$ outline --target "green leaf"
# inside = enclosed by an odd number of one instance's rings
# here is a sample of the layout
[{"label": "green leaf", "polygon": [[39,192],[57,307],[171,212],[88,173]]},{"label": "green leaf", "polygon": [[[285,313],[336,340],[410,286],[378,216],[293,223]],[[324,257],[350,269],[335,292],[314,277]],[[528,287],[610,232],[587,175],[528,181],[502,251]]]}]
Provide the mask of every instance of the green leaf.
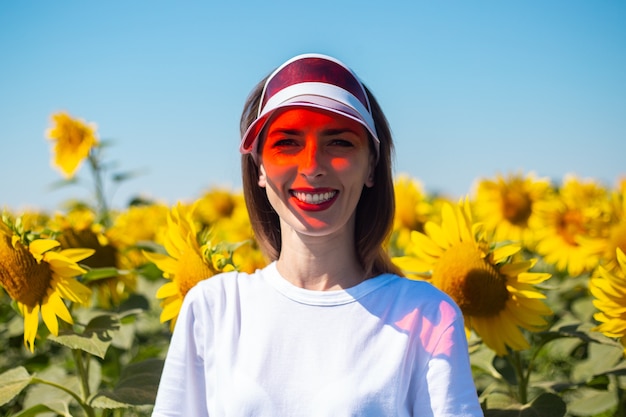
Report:
[{"label": "green leaf", "polygon": [[486,398],[486,403],[488,408],[495,410],[513,409],[517,409],[521,408],[521,404],[520,404],[509,395],[503,393],[496,392],[489,394]]},{"label": "green leaf", "polygon": [[29,385],[32,380],[31,376],[25,368],[20,366],[12,369],[0,374],[0,406],[1,406],[7,403],[17,396],[21,391]]},{"label": "green leaf", "polygon": [[43,413],[48,412],[52,412],[58,415],[65,417],[73,417],[69,410],[66,404],[60,404],[63,408],[59,408],[44,404],[38,404],[22,411],[12,417],[28,417],[37,416]]},{"label": "green leaf", "polygon": [[154,281],[159,280],[163,277],[163,273],[155,264],[150,262],[143,265],[135,269],[138,274],[145,278],[149,281]]},{"label": "green leaf", "polygon": [[104,390],[95,395],[91,402],[91,406],[99,408],[125,408],[142,405],[152,405],[155,401],[158,386],[163,367],[163,360],[152,358],[144,361],[128,365],[122,372],[119,380],[113,390]]},{"label": "green leaf", "polygon": [[565,402],[557,395],[549,393],[545,393],[537,397],[524,412],[523,416],[530,416],[561,417],[565,415],[567,410]]},{"label": "green leaf", "polygon": [[496,355],[494,351],[485,347],[483,344],[480,348],[473,352],[470,356],[470,360],[472,368],[477,372],[487,373],[494,378],[498,379],[502,379],[501,374],[494,368],[493,363],[494,359]]},{"label": "green leaf", "polygon": [[134,171],[130,171],[115,173],[112,176],[112,181],[115,182],[122,182],[131,179],[139,177],[145,175],[145,172],[144,172],[136,170]]},{"label": "green leaf", "polygon": [[106,352],[112,341],[114,334],[120,329],[120,323],[118,318],[113,315],[102,315],[94,318],[89,322],[82,334],[79,334],[72,331],[66,331],[60,332],[58,336],[49,335],[50,339],[62,345],[75,349],[79,349],[89,353],[98,357],[104,359]]},{"label": "green leaf", "polygon": [[123,318],[130,315],[138,315],[145,311],[150,310],[150,303],[147,298],[143,295],[139,294],[131,294],[126,300],[122,302],[118,309],[118,310]]},{"label": "green leaf", "polygon": [[625,376],[626,374],[626,364],[622,361],[621,363],[614,367],[605,371],[598,375],[608,375]]},{"label": "green leaf", "polygon": [[574,337],[586,342],[591,342],[609,345],[617,347],[621,346],[618,342],[605,336],[600,333],[591,330],[594,326],[589,323],[577,324],[568,324],[545,332],[541,332],[537,334],[540,338],[542,343],[543,344],[556,339],[566,337]]},{"label": "green leaf", "polygon": [[567,410],[565,402],[557,395],[549,393],[544,393],[529,404],[523,405],[516,405],[503,409],[487,409],[484,413],[484,417],[563,417]]},{"label": "green leaf", "polygon": [[90,268],[87,273],[83,275],[83,279],[88,282],[115,277],[121,274],[117,268],[111,267],[104,267],[100,268]]},{"label": "green leaf", "polygon": [[607,391],[600,391],[589,388],[581,388],[575,391],[574,396],[568,403],[568,409],[571,414],[583,416],[594,416],[615,407],[617,404],[617,397],[615,392]]},{"label": "green leaf", "polygon": [[48,185],[49,190],[57,190],[63,187],[69,186],[70,185],[77,184],[79,181],[78,177],[71,177],[73,178],[58,180]]},{"label": "green leaf", "polygon": [[623,356],[623,352],[622,348],[604,344],[589,343],[587,351],[587,358],[577,363],[572,370],[571,379],[574,381],[585,381],[589,380],[595,375],[603,373],[613,368],[619,363]]},{"label": "green leaf", "polygon": [[508,383],[511,386],[515,386],[518,384],[517,379],[517,375],[510,361],[505,358],[506,357],[495,356],[493,360],[493,366],[499,373]]}]

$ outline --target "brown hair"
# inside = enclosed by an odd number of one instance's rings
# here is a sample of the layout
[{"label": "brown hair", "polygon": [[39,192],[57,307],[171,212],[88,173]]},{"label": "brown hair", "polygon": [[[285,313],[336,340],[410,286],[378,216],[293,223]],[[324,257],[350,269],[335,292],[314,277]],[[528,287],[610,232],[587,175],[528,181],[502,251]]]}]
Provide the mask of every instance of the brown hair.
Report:
[{"label": "brown hair", "polygon": [[[358,259],[368,276],[374,276],[384,273],[393,273],[401,275],[400,269],[393,264],[383,245],[392,228],[395,204],[392,170],[393,142],[388,122],[377,101],[368,88],[365,87],[370,103],[377,133],[380,143],[379,157],[374,173],[374,184],[372,188],[364,187],[362,194],[356,209],[355,244]],[[243,192],[252,227],[259,245],[267,257],[272,261],[278,259],[281,249],[281,234],[279,217],[272,207],[263,188],[258,185],[259,169],[252,154],[242,154],[242,165]],[[240,122],[241,136],[256,119],[261,95],[266,78],[253,89],[245,103]]]}]

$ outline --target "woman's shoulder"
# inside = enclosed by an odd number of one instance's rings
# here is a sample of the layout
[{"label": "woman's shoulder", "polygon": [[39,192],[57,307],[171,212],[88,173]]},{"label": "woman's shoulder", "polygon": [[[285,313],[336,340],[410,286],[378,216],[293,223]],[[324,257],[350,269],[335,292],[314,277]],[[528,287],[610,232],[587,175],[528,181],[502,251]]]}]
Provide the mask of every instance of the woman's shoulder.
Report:
[{"label": "woman's shoulder", "polygon": [[425,279],[414,279],[389,273],[390,274],[383,274],[379,277],[383,277],[387,278],[392,286],[396,287],[396,290],[407,292],[411,292],[424,293],[430,295],[445,295],[445,293],[436,287],[429,281]]},{"label": "woman's shoulder", "polygon": [[422,305],[428,304],[435,305],[447,304],[458,310],[457,304],[454,301],[448,294],[436,287],[429,280],[418,280],[392,274],[387,274],[390,278],[387,286],[389,294],[399,302],[403,300],[409,303],[418,303]]},{"label": "woman's shoulder", "polygon": [[223,272],[207,278],[198,282],[195,286],[191,288],[185,296],[185,300],[189,299],[191,303],[195,300],[224,300],[236,296],[249,287],[254,285],[261,280],[256,279],[260,272],[260,270],[251,273],[238,271]]}]

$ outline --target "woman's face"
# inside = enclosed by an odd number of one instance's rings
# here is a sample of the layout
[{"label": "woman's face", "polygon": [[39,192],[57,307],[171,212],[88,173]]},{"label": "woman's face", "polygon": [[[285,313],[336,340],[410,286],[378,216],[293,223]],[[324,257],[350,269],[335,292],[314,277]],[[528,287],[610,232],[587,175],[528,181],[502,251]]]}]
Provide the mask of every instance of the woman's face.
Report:
[{"label": "woman's face", "polygon": [[324,236],[344,232],[352,233],[354,225],[354,213],[364,186],[373,187],[374,158],[370,150],[369,141],[366,129],[360,123],[330,112],[308,108],[291,108],[278,112],[268,123],[265,137],[261,144],[259,185],[265,188],[270,202],[280,217],[282,228],[288,227],[300,234],[315,236]]}]

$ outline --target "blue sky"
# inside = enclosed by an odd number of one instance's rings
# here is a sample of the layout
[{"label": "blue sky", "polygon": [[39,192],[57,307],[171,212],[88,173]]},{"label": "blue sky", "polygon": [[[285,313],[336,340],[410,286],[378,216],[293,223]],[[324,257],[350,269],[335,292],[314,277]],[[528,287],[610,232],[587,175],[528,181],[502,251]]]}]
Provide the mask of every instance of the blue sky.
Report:
[{"label": "blue sky", "polygon": [[84,165],[78,173],[85,183],[58,190],[49,189],[62,176],[50,166],[51,148],[43,133],[50,127],[50,114],[62,110],[97,125],[100,138],[114,141],[105,155],[117,171],[139,171],[142,175],[121,185],[110,198],[114,206],[124,207],[133,196],[140,195],[168,203],[193,200],[213,186],[239,190],[238,126],[240,111],[247,94],[257,81],[286,59],[303,52],[331,53],[351,66],[376,95],[391,124],[397,146],[396,173],[406,173],[420,181],[428,192],[440,192],[456,198],[471,192],[475,180],[513,172],[529,172],[558,181],[567,173],[598,180],[611,188],[626,171],[626,2],[620,0],[436,1],[419,0],[382,2],[327,0],[305,2],[285,1],[246,2],[190,1],[6,1],[0,2],[0,208],[55,210],[69,198],[90,198],[89,171]]}]

